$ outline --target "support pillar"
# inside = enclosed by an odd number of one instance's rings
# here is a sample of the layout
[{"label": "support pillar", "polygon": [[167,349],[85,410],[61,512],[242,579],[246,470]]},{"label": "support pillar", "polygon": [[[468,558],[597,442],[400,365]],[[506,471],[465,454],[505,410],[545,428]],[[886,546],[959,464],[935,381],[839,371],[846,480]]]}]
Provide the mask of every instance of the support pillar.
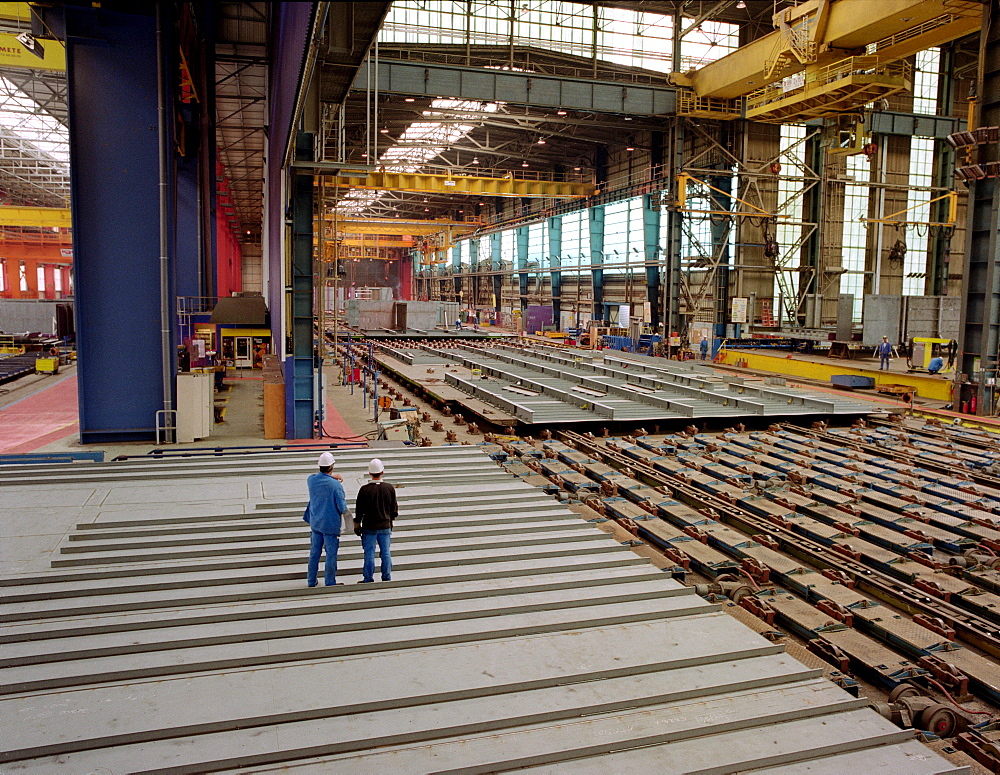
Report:
[{"label": "support pillar", "polygon": [[492,283],[495,311],[496,315],[495,320],[500,321],[502,312],[502,293],[504,278],[502,271],[502,245],[500,232],[494,232],[489,235],[491,259],[491,269],[497,273],[492,276]]},{"label": "support pillar", "polygon": [[[936,230],[931,236],[929,262],[924,292],[931,295],[946,295],[948,291],[949,262],[952,230],[936,226]],[[954,90],[954,42],[940,47],[940,53],[937,108],[938,115],[948,116],[952,114]],[[945,140],[939,139],[934,142],[933,165],[934,185],[943,188],[954,187],[955,149]],[[948,200],[941,200],[932,204],[931,221],[942,222],[947,221],[950,205]]]},{"label": "support pillar", "polygon": [[519,292],[520,309],[523,314],[528,306],[528,285],[529,275],[527,269],[528,239],[528,227],[518,227],[515,231],[516,257],[516,263],[519,274]]},{"label": "support pillar", "polygon": [[[71,171],[80,438],[84,444],[156,439],[156,413],[173,400],[165,394],[164,364],[176,360],[164,358],[161,328],[175,329],[175,320],[160,321],[161,299],[157,71],[156,21],[152,15],[119,13],[98,8],[67,6],[65,12],[68,100],[70,115]],[[165,50],[171,50],[170,25],[165,25]]]},{"label": "support pillar", "polygon": [[588,213],[589,223],[592,272],[593,320],[607,320],[603,301],[604,297],[604,282],[603,269],[605,225],[605,210],[604,205],[591,208]]},{"label": "support pillar", "polygon": [[[976,414],[992,415],[998,372],[998,348],[1000,344],[1000,188],[995,177],[970,181],[961,329],[959,346],[961,357],[959,372],[968,375],[971,385],[962,387],[962,394],[955,399],[960,402],[976,397]],[[977,119],[976,126],[1000,126],[1000,4],[992,0],[984,4],[982,35],[980,45]],[[981,165],[1000,161],[1000,143],[978,145],[974,153],[974,163]]]},{"label": "support pillar", "polygon": [[[675,118],[669,134],[668,173],[672,181],[672,186],[669,196],[670,205],[666,214],[667,219],[663,260],[663,290],[662,317],[664,342],[668,342],[671,332],[680,331],[681,262],[682,244],[682,220],[684,215],[678,208],[677,174],[682,170],[684,141],[684,118]],[[680,30],[675,30],[675,38],[679,41],[678,34]],[[679,62],[679,53],[675,53],[675,61]]]},{"label": "support pillar", "polygon": [[646,298],[650,305],[650,323],[654,332],[660,320],[659,301],[661,292],[659,278],[659,269],[655,262],[659,254],[660,208],[653,206],[654,196],[646,194],[643,198],[644,254],[644,274],[647,291]]},{"label": "support pillar", "polygon": [[[286,393],[291,388],[291,400],[286,399],[286,437],[293,439],[313,438],[315,402],[313,304],[314,291],[313,272],[313,175],[292,170],[291,174],[291,205],[292,221],[291,266],[292,357],[286,359]],[[299,131],[296,137],[296,160],[311,161],[313,157],[313,135]]]},{"label": "support pillar", "polygon": [[[717,328],[721,326],[723,330],[716,330],[716,336],[725,336],[724,324],[729,318],[729,309],[730,241],[729,236],[731,221],[727,216],[712,216],[710,222],[711,246],[713,257],[718,256],[718,268],[716,272],[716,302],[715,321]],[[730,175],[708,177],[708,182],[718,191],[711,191],[711,210],[731,211],[731,192],[733,179]]]},{"label": "support pillar", "polygon": [[551,293],[553,313],[553,322],[557,330],[561,330],[560,314],[561,310],[561,262],[562,240],[562,216],[557,216],[548,219],[548,228],[549,242],[548,246],[550,270]]}]

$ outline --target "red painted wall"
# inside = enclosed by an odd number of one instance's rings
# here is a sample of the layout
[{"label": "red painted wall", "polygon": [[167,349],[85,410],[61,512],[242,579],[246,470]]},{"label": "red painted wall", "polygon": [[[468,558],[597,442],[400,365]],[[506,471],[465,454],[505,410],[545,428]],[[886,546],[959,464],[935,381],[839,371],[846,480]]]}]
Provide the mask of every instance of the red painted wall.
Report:
[{"label": "red painted wall", "polygon": [[413,300],[412,287],[413,261],[411,257],[400,257],[399,264],[399,294],[400,300]]},{"label": "red painted wall", "polygon": [[[29,299],[66,297],[70,295],[68,281],[68,271],[72,264],[72,242],[68,229],[59,234],[36,230],[19,235],[13,233],[0,236],[0,254],[5,260],[0,266],[0,271],[5,271],[6,283],[0,285],[6,289],[0,292],[0,298]],[[63,284],[62,293],[56,294],[54,277],[56,271],[62,271]],[[25,265],[25,275],[28,287],[26,291],[20,291],[20,265],[23,261]],[[38,267],[43,268],[44,278],[43,288],[39,288]]]},{"label": "red painted wall", "polygon": [[217,233],[216,240],[217,250],[216,261],[217,283],[217,293],[219,297],[230,296],[235,292],[242,291],[242,260],[240,244],[231,230],[223,213],[220,208],[217,212]]},{"label": "red painted wall", "polygon": [[230,191],[229,181],[221,162],[217,162],[216,170],[217,184],[216,215],[216,266],[217,284],[216,293],[218,297],[230,296],[235,292],[242,292],[242,258],[240,244],[230,225],[235,209]]}]

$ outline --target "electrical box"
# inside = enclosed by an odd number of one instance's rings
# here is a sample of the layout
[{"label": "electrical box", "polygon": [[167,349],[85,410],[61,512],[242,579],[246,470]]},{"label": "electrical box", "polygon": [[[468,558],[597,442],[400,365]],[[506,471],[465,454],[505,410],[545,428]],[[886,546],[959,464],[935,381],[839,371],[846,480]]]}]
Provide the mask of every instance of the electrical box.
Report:
[{"label": "electrical box", "polygon": [[378,422],[379,432],[379,439],[401,441],[412,441],[409,423],[404,419]]}]

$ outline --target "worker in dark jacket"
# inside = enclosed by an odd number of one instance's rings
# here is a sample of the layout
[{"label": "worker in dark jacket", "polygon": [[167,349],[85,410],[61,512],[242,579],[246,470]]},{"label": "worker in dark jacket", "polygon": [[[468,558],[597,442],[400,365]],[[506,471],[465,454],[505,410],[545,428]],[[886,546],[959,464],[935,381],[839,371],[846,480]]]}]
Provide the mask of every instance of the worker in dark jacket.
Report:
[{"label": "worker in dark jacket", "polygon": [[319,558],[325,544],[326,557],[325,568],[325,586],[336,585],[337,557],[342,521],[342,516],[347,509],[344,489],[337,477],[333,474],[334,456],[328,452],[323,452],[318,461],[319,471],[309,476],[307,481],[310,498],[302,519],[309,524],[311,529],[311,544],[307,572],[307,583],[310,588],[316,586]]},{"label": "worker in dark jacket", "polygon": [[355,533],[361,537],[364,554],[362,583],[373,583],[375,547],[377,543],[381,562],[381,579],[388,582],[391,578],[391,570],[392,566],[390,552],[391,529],[398,512],[395,490],[392,485],[382,480],[384,467],[380,459],[372,459],[368,469],[372,481],[362,486],[358,493],[355,505],[354,525]]}]

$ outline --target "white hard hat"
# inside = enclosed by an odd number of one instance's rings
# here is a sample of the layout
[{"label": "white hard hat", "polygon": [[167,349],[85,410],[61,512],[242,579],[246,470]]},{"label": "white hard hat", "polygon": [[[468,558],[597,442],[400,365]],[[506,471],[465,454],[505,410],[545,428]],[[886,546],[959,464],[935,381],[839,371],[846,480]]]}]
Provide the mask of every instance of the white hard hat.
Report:
[{"label": "white hard hat", "polygon": [[384,472],[384,466],[382,462],[378,459],[372,459],[369,464],[368,468],[368,472],[373,475],[380,474]]},{"label": "white hard hat", "polygon": [[335,459],[330,452],[323,452],[320,456],[317,464],[321,467],[328,467],[334,465]]}]

